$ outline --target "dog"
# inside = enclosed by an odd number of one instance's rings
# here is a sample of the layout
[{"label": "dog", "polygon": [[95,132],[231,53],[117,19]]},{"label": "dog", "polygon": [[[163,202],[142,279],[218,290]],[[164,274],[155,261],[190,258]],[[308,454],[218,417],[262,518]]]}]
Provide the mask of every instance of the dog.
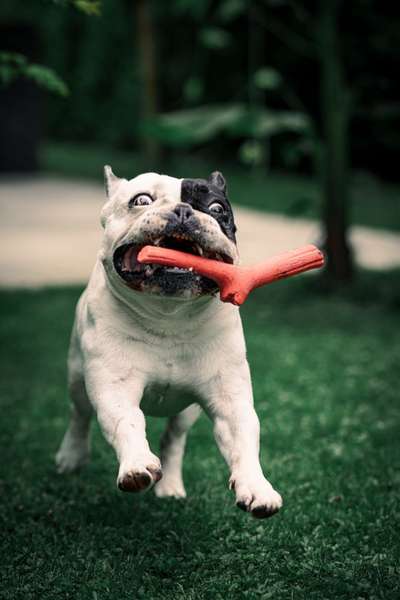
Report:
[{"label": "dog", "polygon": [[[213,172],[208,179],[181,179],[148,172],[129,180],[118,178],[107,165],[104,169],[107,200],[101,212],[101,222],[104,229],[103,241],[90,280],[77,305],[68,358],[68,378],[71,407],[70,422],[56,457],[57,470],[62,473],[74,471],[88,462],[90,420],[95,411],[102,433],[115,451],[119,465],[117,484],[120,490],[139,493],[152,487],[158,497],[184,498],[186,494],[182,477],[182,464],[187,434],[202,410],[211,418],[216,442],[230,470],[229,486],[235,493],[237,506],[258,518],[270,517],[283,505],[281,497],[264,476],[259,460],[259,423],[253,404],[252,387],[239,308],[219,301],[217,284],[192,270],[139,263],[137,257],[139,249],[148,244],[177,249],[233,264],[239,261],[235,234],[236,230],[232,208],[228,199],[225,179],[220,172]],[[161,462],[150,448],[146,436],[146,415],[169,418],[161,443]]]}]

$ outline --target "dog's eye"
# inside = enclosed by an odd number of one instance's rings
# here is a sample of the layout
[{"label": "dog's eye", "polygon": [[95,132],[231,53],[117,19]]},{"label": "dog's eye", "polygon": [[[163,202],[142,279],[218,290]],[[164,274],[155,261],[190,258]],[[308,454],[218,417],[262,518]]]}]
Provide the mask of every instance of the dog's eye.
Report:
[{"label": "dog's eye", "polygon": [[136,196],[132,198],[129,202],[129,207],[136,206],[150,205],[153,201],[153,198],[148,194],[137,194]]},{"label": "dog's eye", "polygon": [[218,202],[213,202],[209,207],[210,212],[215,215],[223,215],[225,211],[225,210],[222,204]]}]

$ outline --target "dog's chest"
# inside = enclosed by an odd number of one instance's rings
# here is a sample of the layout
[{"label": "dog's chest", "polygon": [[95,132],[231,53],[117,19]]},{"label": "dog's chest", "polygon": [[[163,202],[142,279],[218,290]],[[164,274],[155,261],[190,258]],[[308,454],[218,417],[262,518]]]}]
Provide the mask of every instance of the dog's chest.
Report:
[{"label": "dog's chest", "polygon": [[199,400],[198,390],[205,376],[209,376],[210,370],[207,366],[207,353],[195,351],[191,345],[184,347],[177,347],[157,356],[153,356],[154,362],[148,373],[147,381],[141,403],[141,408],[145,414],[153,416],[169,416],[181,411],[189,405]]},{"label": "dog's chest", "polygon": [[159,417],[175,415],[183,410],[189,405],[199,401],[199,397],[194,390],[187,386],[180,386],[172,383],[154,382],[146,386],[140,405],[145,415]]}]

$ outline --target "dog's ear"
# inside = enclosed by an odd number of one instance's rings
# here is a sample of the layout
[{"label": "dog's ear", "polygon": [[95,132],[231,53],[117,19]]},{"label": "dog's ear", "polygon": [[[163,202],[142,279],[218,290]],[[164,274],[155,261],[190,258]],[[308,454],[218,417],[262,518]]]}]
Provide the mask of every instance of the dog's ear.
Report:
[{"label": "dog's ear", "polygon": [[114,202],[113,196],[114,196],[120,184],[124,180],[114,175],[110,166],[105,164],[104,169],[104,180],[107,198],[107,200],[102,209],[100,218],[101,224],[104,228],[106,224],[107,218],[111,215],[113,210]]},{"label": "dog's ear", "polygon": [[218,188],[225,194],[226,190],[226,182],[221,172],[217,171],[215,171],[208,177],[208,182]]},{"label": "dog's ear", "polygon": [[114,193],[117,189],[121,180],[113,173],[112,168],[108,165],[104,165],[104,180],[107,197],[111,198]]}]

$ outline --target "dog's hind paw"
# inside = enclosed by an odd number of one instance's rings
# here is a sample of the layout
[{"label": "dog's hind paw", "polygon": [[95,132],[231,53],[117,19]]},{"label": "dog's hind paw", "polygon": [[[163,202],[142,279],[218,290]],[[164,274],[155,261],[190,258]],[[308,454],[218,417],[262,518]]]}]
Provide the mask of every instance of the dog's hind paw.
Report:
[{"label": "dog's hind paw", "polygon": [[246,482],[230,481],[230,487],[235,490],[236,496],[236,505],[241,509],[252,514],[256,518],[266,518],[271,516],[278,512],[282,505],[282,499],[280,495],[264,477],[262,480],[254,482]]},{"label": "dog's hind paw", "polygon": [[164,476],[162,480],[155,486],[154,491],[156,496],[160,498],[172,497],[177,499],[181,499],[186,498],[186,492],[182,481],[169,479],[168,476]]},{"label": "dog's hind paw", "polygon": [[89,461],[89,451],[85,448],[70,448],[68,449],[61,447],[56,455],[55,460],[57,472],[60,474],[69,473],[77,470],[81,468],[86,465]]}]

